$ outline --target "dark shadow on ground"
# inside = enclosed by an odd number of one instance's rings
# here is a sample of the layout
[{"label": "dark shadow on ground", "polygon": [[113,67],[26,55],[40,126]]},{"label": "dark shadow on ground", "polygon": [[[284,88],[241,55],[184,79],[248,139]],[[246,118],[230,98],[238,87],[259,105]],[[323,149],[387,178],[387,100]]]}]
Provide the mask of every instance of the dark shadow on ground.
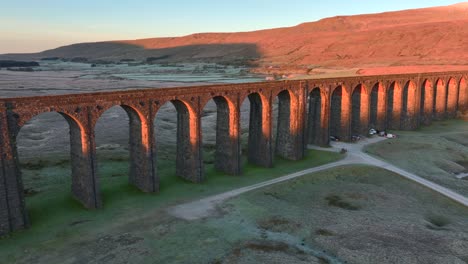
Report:
[{"label": "dark shadow on ground", "polygon": [[46,58],[55,58],[71,60],[80,58],[80,62],[103,60],[115,62],[122,61],[139,61],[155,63],[180,62],[213,62],[247,65],[261,56],[256,44],[250,43],[214,44],[202,44],[153,49],[147,49],[141,46],[137,45],[119,42],[97,42],[95,43],[82,43],[65,46],[37,53],[13,54],[6,54],[0,55],[0,59],[23,60],[38,60]]}]

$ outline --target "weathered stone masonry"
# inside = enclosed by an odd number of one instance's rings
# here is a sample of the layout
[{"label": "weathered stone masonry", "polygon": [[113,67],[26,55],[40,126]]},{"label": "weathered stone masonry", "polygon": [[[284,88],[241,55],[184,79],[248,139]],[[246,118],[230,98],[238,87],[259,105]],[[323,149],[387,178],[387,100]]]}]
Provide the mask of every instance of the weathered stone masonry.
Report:
[{"label": "weathered stone masonry", "polygon": [[[413,129],[422,124],[430,124],[431,120],[457,116],[458,112],[468,111],[468,89],[467,84],[468,72],[447,72],[443,73],[431,73],[304,80],[159,89],[136,90],[82,94],[0,99],[0,235],[29,226],[24,199],[21,175],[16,147],[16,136],[23,125],[33,117],[44,112],[55,111],[64,116],[70,127],[72,182],[72,195],[87,208],[98,208],[102,206],[98,177],[94,128],[99,117],[109,108],[119,105],[128,113],[130,125],[130,138],[129,142],[130,160],[129,182],[145,192],[157,192],[159,188],[159,178],[155,166],[156,143],[154,138],[154,121],[159,108],[167,102],[173,103],[177,111],[177,175],[189,181],[202,182],[204,178],[201,143],[201,112],[209,100],[213,99],[217,107],[217,115],[215,168],[231,175],[241,175],[240,118],[240,107],[245,100],[250,100],[250,118],[247,156],[249,163],[272,168],[274,154],[293,160],[303,159],[306,144],[328,145],[330,135],[337,136],[344,140],[350,140],[352,135],[365,133],[369,128],[386,129]],[[277,96],[279,100],[276,145],[272,147],[272,103]]]}]

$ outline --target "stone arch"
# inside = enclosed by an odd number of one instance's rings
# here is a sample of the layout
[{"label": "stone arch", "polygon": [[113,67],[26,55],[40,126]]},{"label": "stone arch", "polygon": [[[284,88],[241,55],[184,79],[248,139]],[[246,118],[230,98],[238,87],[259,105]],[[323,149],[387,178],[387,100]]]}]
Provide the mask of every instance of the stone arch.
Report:
[{"label": "stone arch", "polygon": [[240,100],[245,103],[248,99],[249,110],[248,117],[249,123],[248,121],[247,156],[248,162],[257,165],[267,167],[272,167],[273,164],[271,138],[271,103],[264,95],[258,92],[251,92]]},{"label": "stone arch", "polygon": [[388,88],[387,93],[387,128],[392,129],[400,129],[400,124],[402,105],[402,90],[400,85],[396,82],[392,82]]},{"label": "stone arch", "polygon": [[[85,124],[83,124],[79,117],[74,115],[72,111],[67,111],[66,109],[56,110],[52,107],[45,109],[41,109],[33,112],[29,111],[26,113],[20,113],[10,112],[9,114],[11,118],[9,119],[15,119],[15,123],[14,126],[17,126],[13,130],[13,137],[16,137],[22,127],[28,123],[31,120],[41,115],[49,113],[54,113],[58,114],[64,118],[70,126],[73,125],[80,129],[81,133],[80,132],[80,137],[83,143],[87,139],[86,128]],[[82,109],[76,108],[75,112],[81,112]],[[83,146],[84,150],[87,150],[86,146]]]},{"label": "stone arch", "polygon": [[330,100],[331,100],[330,120],[329,125],[330,123],[330,136],[338,137],[341,140],[348,141],[350,138],[349,129],[350,123],[350,96],[345,86],[341,85],[333,90]]},{"label": "stone arch", "polygon": [[[202,156],[201,141],[200,116],[190,103],[179,99],[174,99],[161,104],[161,106],[156,113],[156,118],[162,111],[162,107],[169,104],[174,107],[177,117],[175,128],[176,139],[175,168],[176,166],[175,174],[185,180],[198,183],[203,181],[204,178]],[[162,142],[155,142],[156,148],[159,148]],[[155,125],[159,125],[156,120]],[[173,133],[172,129],[169,133]],[[173,111],[171,108],[169,112]]]},{"label": "stone arch", "polygon": [[[239,127],[239,112],[236,106],[229,98],[219,95],[221,96],[216,96],[209,100],[207,104],[203,107],[202,128],[203,126],[202,133],[205,133],[209,128],[211,131],[213,125],[215,128],[214,139],[206,140],[205,134],[202,135],[202,140],[205,144],[208,140],[208,143],[213,145],[214,149],[213,161],[215,169],[231,175],[239,175],[241,171]],[[207,124],[203,120],[208,118],[213,115],[214,113],[216,120]]]},{"label": "stone arch", "polygon": [[463,76],[460,80],[459,85],[459,98],[458,105],[459,111],[460,111],[464,112],[468,110],[468,85],[466,80]]},{"label": "stone arch", "polygon": [[378,82],[372,88],[370,97],[370,127],[379,130],[384,130],[386,126],[385,122],[386,114],[386,95],[385,88],[382,83]]},{"label": "stone arch", "polygon": [[421,96],[420,109],[421,123],[426,125],[430,124],[432,119],[434,106],[434,86],[432,82],[430,80],[426,79],[423,83],[421,89]]},{"label": "stone arch", "polygon": [[203,167],[201,154],[200,129],[200,122],[199,117],[189,103],[179,100],[171,100],[177,111],[177,148],[176,171],[177,175],[187,180],[194,182],[203,182]]},{"label": "stone arch", "polygon": [[277,93],[278,103],[278,107],[277,126],[275,138],[275,154],[279,156],[287,159],[296,160],[302,158],[302,155],[297,155],[298,151],[296,148],[296,137],[298,136],[297,117],[298,105],[296,96],[289,90],[285,89]]},{"label": "stone arch", "polygon": [[408,81],[405,85],[402,92],[402,102],[400,128],[405,130],[409,130],[417,128],[417,110],[416,106],[417,100],[417,91],[416,84],[412,81]]},{"label": "stone arch", "polygon": [[[102,138],[100,129],[113,131],[122,129],[118,123],[108,120],[102,120],[103,116],[106,119],[108,114],[117,115],[120,119],[125,114],[128,118],[128,154],[129,165],[128,167],[129,183],[135,186],[145,192],[155,192],[159,190],[159,182],[155,175],[153,160],[152,128],[146,116],[137,108],[129,104],[120,104],[108,108],[102,111],[97,119],[94,127],[96,139]],[[113,143],[121,143],[117,138]],[[113,132],[105,134],[108,138]],[[117,127],[112,128],[111,125],[116,125]],[[119,113],[120,108],[122,112]]]},{"label": "stone arch", "polygon": [[442,119],[446,117],[447,97],[447,88],[444,83],[441,79],[438,79],[435,84],[434,99],[434,114],[433,114],[436,119]]},{"label": "stone arch", "polygon": [[368,92],[366,88],[363,84],[358,84],[353,90],[352,94],[351,107],[351,135],[366,135],[368,130],[369,122],[369,96]]},{"label": "stone arch", "polygon": [[177,115],[177,111],[174,105],[171,101],[167,101],[158,103],[154,118],[154,133],[155,157],[155,167],[160,179],[160,184],[164,189],[165,182],[170,180],[166,179],[176,175],[177,145],[177,128],[178,124]]},{"label": "stone arch", "polygon": [[[17,132],[13,135],[15,144],[16,143],[19,135],[28,122],[44,114],[57,113],[64,118],[68,125],[70,140],[69,139],[70,147],[71,182],[72,196],[87,208],[98,208],[102,206],[101,196],[99,189],[99,182],[95,175],[96,168],[93,163],[94,157],[94,151],[85,127],[79,119],[63,111],[45,111],[35,113],[22,120],[22,124],[18,124]],[[17,163],[19,164],[17,145],[12,146],[14,154],[17,158]],[[19,178],[21,178],[21,172],[19,169],[17,172]]]},{"label": "stone arch", "polygon": [[454,78],[450,78],[447,83],[447,107],[446,109],[448,117],[452,118],[455,117],[458,106],[458,101],[459,93],[458,89],[459,87],[456,80]]}]

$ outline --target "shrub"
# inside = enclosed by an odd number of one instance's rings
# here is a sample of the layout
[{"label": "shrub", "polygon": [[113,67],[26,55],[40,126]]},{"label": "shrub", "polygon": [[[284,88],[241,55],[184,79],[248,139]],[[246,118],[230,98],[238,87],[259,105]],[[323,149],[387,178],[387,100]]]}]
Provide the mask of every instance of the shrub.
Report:
[{"label": "shrub", "polygon": [[343,198],[337,195],[329,195],[325,198],[328,202],[328,205],[331,206],[337,207],[348,210],[358,210],[361,208],[358,206],[354,205],[347,201],[343,200]]}]

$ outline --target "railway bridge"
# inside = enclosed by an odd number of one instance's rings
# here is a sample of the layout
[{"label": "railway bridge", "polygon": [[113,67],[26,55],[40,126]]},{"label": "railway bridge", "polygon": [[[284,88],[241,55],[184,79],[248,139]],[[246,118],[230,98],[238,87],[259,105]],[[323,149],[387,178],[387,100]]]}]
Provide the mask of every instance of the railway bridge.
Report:
[{"label": "railway bridge", "polygon": [[[72,180],[71,194],[88,209],[102,207],[97,166],[95,135],[95,125],[104,112],[114,106],[121,106],[129,116],[130,137],[129,142],[130,161],[129,182],[144,192],[159,192],[159,177],[155,164],[156,145],[154,131],[155,116],[162,105],[171,101],[177,112],[177,145],[176,174],[186,180],[198,183],[204,180],[201,139],[201,116],[204,106],[213,99],[217,106],[215,165],[216,170],[233,175],[242,175],[240,137],[240,107],[245,100],[250,101],[250,115],[247,157],[249,163],[272,168],[274,154],[293,161],[304,158],[306,144],[328,145],[330,134],[348,142],[353,135],[366,134],[369,128],[379,129],[412,130],[436,120],[455,117],[460,113],[468,110],[468,72],[440,72],[430,73],[295,80],[239,84],[215,85],[177,88],[129,90],[125,91],[0,99],[0,235],[29,226],[26,209],[16,142],[17,135],[26,122],[35,116],[45,112],[58,112],[68,121],[70,131]],[[278,97],[278,115],[276,140],[272,141],[272,104]]]}]

